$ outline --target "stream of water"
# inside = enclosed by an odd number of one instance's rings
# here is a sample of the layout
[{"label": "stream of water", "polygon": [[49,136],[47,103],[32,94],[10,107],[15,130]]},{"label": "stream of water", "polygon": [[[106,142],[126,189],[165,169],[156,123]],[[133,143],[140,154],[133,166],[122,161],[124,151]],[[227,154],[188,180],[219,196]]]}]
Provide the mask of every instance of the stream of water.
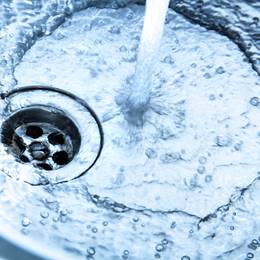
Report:
[{"label": "stream of water", "polygon": [[158,61],[158,53],[163,32],[164,24],[170,0],[163,0],[159,1],[149,0],[146,3],[146,8],[144,22],[136,65],[135,70],[135,74],[132,82],[130,88],[130,93],[123,102],[123,111],[126,115],[126,119],[131,123],[137,124],[143,124],[143,115],[149,107],[153,77],[156,70],[156,65]]}]

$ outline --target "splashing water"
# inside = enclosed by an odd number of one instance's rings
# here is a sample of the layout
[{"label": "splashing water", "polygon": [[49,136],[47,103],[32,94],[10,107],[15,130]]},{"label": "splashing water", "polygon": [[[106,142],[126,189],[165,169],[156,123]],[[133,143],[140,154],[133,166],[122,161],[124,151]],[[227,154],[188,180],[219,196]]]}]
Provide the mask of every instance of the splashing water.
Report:
[{"label": "splashing water", "polygon": [[144,23],[138,57],[133,82],[130,88],[130,93],[124,105],[124,112],[129,123],[138,124],[142,123],[143,119],[143,115],[149,107],[149,100],[150,100],[152,76],[154,74],[156,62],[157,61],[156,56],[158,52],[163,32],[164,24],[165,19],[170,0],[148,0],[146,3],[146,9]]}]

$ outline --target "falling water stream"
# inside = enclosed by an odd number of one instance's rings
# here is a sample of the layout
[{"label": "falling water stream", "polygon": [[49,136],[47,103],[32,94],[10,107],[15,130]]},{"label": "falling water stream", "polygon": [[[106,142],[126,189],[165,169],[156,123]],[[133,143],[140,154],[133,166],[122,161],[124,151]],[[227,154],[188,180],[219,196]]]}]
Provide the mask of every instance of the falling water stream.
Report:
[{"label": "falling water stream", "polygon": [[164,23],[168,8],[170,0],[166,0],[158,1],[148,0],[146,3],[146,9],[143,28],[136,65],[135,69],[135,73],[132,84],[130,87],[130,93],[123,102],[122,106],[127,119],[131,123],[138,124],[142,123],[143,114],[149,107],[151,93],[151,89],[153,80],[152,78],[154,74],[157,62],[158,62],[157,58],[160,45],[161,39],[163,33]]},{"label": "falling water stream", "polygon": [[[103,128],[105,143],[100,157],[92,169],[79,178],[72,180],[84,164],[83,158],[96,151],[97,145],[86,145],[89,153],[82,154],[75,168],[62,167],[56,175],[51,171],[33,172],[31,164],[18,162],[0,144],[0,232],[10,230],[50,251],[61,250],[68,259],[102,259],[231,260],[259,259],[260,255],[259,199],[260,195],[260,130],[259,33],[259,1],[225,0],[185,1],[170,1],[170,9],[166,9],[169,1],[155,0],[147,1],[146,16],[143,1],[111,0],[48,1],[0,0],[0,81],[2,94],[0,124],[4,121],[6,113],[25,104],[46,103],[54,106],[58,104],[72,118],[79,118],[80,132],[86,136],[95,136],[94,124],[88,122],[82,110],[72,102],[65,101],[56,94],[40,95],[25,92],[16,96],[11,102],[5,95],[8,91],[30,85],[46,85],[70,92],[86,101],[100,119]],[[142,128],[136,126],[141,119]]]}]

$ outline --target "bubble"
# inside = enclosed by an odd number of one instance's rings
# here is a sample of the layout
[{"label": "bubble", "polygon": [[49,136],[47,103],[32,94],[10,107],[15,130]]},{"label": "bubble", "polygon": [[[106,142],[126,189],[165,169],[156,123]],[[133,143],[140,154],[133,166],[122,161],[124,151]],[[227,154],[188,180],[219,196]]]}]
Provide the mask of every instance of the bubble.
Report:
[{"label": "bubble", "polygon": [[139,218],[138,217],[134,217],[133,220],[134,222],[138,222],[139,220]]},{"label": "bubble", "polygon": [[250,259],[254,258],[254,254],[250,252],[247,254],[247,258]]},{"label": "bubble", "polygon": [[205,164],[207,162],[207,158],[203,156],[199,158],[199,163],[201,164]]},{"label": "bubble", "polygon": [[129,251],[128,250],[124,250],[123,253],[124,256],[128,256],[129,255]]},{"label": "bubble", "polygon": [[59,220],[59,218],[57,217],[53,217],[53,221],[55,222],[58,222]]},{"label": "bubble", "polygon": [[181,259],[182,260],[191,260],[189,256],[185,255],[186,256],[182,256]]},{"label": "bubble", "polygon": [[210,73],[206,73],[202,76],[207,79],[211,78],[211,77]]},{"label": "bubble", "polygon": [[164,239],[160,242],[164,245],[167,245],[168,244],[168,240],[167,239]]},{"label": "bubble", "polygon": [[174,64],[174,61],[171,55],[169,55],[167,56],[163,59],[164,64],[165,63],[170,64]]},{"label": "bubble", "polygon": [[159,253],[157,253],[153,256],[158,259],[161,257]]},{"label": "bubble", "polygon": [[258,240],[257,239],[253,239],[252,242],[254,244],[259,246],[260,244]]},{"label": "bubble", "polygon": [[31,223],[30,219],[29,219],[26,217],[25,216],[22,220],[22,225],[25,227],[29,226]]},{"label": "bubble", "polygon": [[88,255],[92,256],[95,255],[96,252],[94,247],[89,247],[87,250]]},{"label": "bubble", "polygon": [[212,181],[212,176],[210,175],[206,175],[205,178],[205,182],[209,183],[210,182]]},{"label": "bubble", "polygon": [[216,71],[217,74],[221,74],[225,73],[225,71],[223,67],[221,66],[217,68]]},{"label": "bubble", "polygon": [[108,224],[107,220],[106,222],[105,220],[103,223],[103,226],[107,226]]},{"label": "bubble", "polygon": [[133,19],[134,15],[133,12],[128,12],[126,16],[127,19],[129,20]]},{"label": "bubble", "polygon": [[157,250],[155,251],[162,252],[164,250],[164,246],[161,244],[157,244],[155,248]]},{"label": "bubble", "polygon": [[40,214],[41,217],[44,218],[48,218],[49,217],[49,213],[46,211],[42,211]]},{"label": "bubble", "polygon": [[212,101],[216,99],[216,96],[214,94],[210,94],[209,96],[209,100]]},{"label": "bubble", "polygon": [[260,99],[257,97],[252,97],[249,102],[252,106],[259,106],[260,104]]},{"label": "bubble", "polygon": [[98,229],[95,227],[93,227],[92,230],[93,233],[97,233]]},{"label": "bubble", "polygon": [[206,170],[205,166],[200,165],[197,169],[197,171],[199,174],[203,174]]}]

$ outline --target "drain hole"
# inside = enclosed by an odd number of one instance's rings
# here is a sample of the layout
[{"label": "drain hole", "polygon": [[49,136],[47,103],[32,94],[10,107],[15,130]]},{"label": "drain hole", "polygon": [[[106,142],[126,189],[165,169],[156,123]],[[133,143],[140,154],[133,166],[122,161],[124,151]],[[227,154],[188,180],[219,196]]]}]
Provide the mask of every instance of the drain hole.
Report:
[{"label": "drain hole", "polygon": [[62,134],[58,132],[53,132],[55,133],[51,133],[48,137],[48,141],[52,144],[55,145],[63,145],[65,141],[63,134]]},{"label": "drain hole", "polygon": [[31,160],[27,159],[29,158],[24,155],[21,155],[23,156],[19,156],[21,157],[19,158],[22,162],[27,163]]},{"label": "drain hole", "polygon": [[58,152],[54,153],[52,159],[53,157],[53,161],[59,165],[64,165],[68,163],[69,163],[69,157],[67,153],[68,152],[63,151]]},{"label": "drain hole", "polygon": [[26,131],[26,135],[30,137],[35,139],[40,137],[41,135],[42,137],[43,131],[39,126],[35,126],[31,125],[33,126],[28,126]]},{"label": "drain hole", "polygon": [[49,164],[45,163],[40,163],[36,165],[38,166],[38,167],[45,170],[49,171],[53,169],[52,168]]}]

